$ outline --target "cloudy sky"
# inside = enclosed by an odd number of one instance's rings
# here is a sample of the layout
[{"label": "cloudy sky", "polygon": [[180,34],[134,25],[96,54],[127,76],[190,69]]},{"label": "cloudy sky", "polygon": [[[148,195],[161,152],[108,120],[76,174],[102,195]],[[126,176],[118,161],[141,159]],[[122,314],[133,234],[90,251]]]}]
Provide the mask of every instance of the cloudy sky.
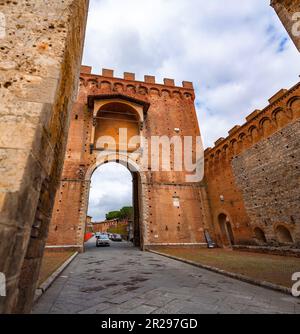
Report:
[{"label": "cloudy sky", "polygon": [[115,163],[110,163],[101,166],[95,171],[92,177],[88,214],[93,217],[93,221],[101,221],[105,219],[105,214],[110,211],[118,210],[125,206],[132,206],[132,180],[130,172],[122,165]]},{"label": "cloudy sky", "polygon": [[[267,105],[267,99],[282,88],[289,88],[299,80],[300,68],[300,59],[299,54],[269,4],[270,0],[226,0],[226,6],[220,6],[220,0],[102,0],[90,0],[90,7],[83,63],[93,67],[93,73],[100,73],[102,68],[110,68],[115,70],[116,75],[122,77],[123,72],[135,72],[138,80],[142,80],[145,74],[155,75],[160,83],[164,77],[174,78],[179,86],[183,80],[194,82],[197,97],[196,104],[198,118],[205,147],[211,146],[218,138],[227,136],[227,131],[237,124],[242,124],[245,117],[255,109],[260,109]],[[90,212],[96,220],[104,218],[105,212],[118,208],[131,202],[131,183],[130,174],[121,166],[106,165],[95,172],[91,191]]]}]

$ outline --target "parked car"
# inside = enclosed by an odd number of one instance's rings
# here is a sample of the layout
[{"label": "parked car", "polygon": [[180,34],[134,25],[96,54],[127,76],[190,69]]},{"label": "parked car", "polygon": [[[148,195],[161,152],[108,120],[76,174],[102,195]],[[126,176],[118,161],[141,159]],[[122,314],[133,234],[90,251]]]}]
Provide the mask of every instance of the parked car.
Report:
[{"label": "parked car", "polygon": [[96,232],[95,237],[98,238],[103,235],[105,236],[109,236],[108,235],[107,233],[100,232]]},{"label": "parked car", "polygon": [[113,234],[111,238],[112,241],[121,242],[122,240],[122,236],[118,234]]},{"label": "parked car", "polygon": [[101,236],[100,234],[98,238],[97,236],[96,243],[96,247],[101,247],[110,246],[110,242],[109,238],[105,235],[101,234]]}]

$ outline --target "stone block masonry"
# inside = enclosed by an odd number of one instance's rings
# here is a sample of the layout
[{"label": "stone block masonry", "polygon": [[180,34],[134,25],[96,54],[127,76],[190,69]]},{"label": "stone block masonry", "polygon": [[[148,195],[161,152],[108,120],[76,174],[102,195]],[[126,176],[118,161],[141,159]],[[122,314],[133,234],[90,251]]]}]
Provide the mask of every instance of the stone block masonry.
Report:
[{"label": "stone block masonry", "polygon": [[69,113],[76,95],[88,7],[88,0],[45,1],[41,0],[13,1],[0,1],[1,26],[0,39],[0,172],[0,271],[6,275],[7,283],[7,298],[0,298],[0,313],[29,312],[31,308],[55,196],[63,162],[69,124]]},{"label": "stone block masonry", "polygon": [[238,187],[242,190],[245,206],[254,229],[257,227],[265,232],[266,240],[270,243],[278,243],[276,233],[278,226],[284,225],[291,233],[294,242],[300,246],[300,136],[300,119],[294,123],[290,124],[270,137],[261,141],[251,148],[241,154],[234,159],[232,164]]}]

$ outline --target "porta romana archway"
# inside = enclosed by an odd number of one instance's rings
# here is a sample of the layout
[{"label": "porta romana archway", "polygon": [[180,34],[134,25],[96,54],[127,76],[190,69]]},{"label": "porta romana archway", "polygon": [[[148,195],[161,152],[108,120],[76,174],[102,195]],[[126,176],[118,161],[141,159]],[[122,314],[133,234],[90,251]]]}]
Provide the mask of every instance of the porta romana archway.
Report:
[{"label": "porta romana archway", "polygon": [[[202,189],[199,182],[192,182],[187,179],[188,172],[184,167],[176,170],[176,158],[174,154],[176,141],[172,142],[172,138],[180,138],[184,142],[184,137],[190,137],[194,143],[191,152],[191,159],[196,161],[196,141],[200,134],[194,104],[194,92],[192,82],[183,82],[183,87],[175,87],[174,80],[165,79],[163,84],[155,84],[155,77],[145,76],[144,82],[135,81],[135,74],[125,73],[122,79],[114,77],[112,70],[103,70],[102,76],[91,74],[91,68],[83,66],[80,81],[80,88],[77,101],[72,112],[70,130],[60,188],[56,196],[54,212],[50,228],[47,247],[83,249],[83,244],[91,175],[97,166],[110,161],[116,161],[126,165],[133,172],[135,221],[140,230],[139,239],[134,241],[143,249],[164,245],[206,245],[204,233],[206,228],[205,219],[206,214],[202,204]],[[153,164],[153,151],[149,139],[153,137],[159,140],[163,137],[171,140],[169,170],[165,165],[164,158]],[[159,142],[159,152],[158,158],[162,158],[163,144]]]}]

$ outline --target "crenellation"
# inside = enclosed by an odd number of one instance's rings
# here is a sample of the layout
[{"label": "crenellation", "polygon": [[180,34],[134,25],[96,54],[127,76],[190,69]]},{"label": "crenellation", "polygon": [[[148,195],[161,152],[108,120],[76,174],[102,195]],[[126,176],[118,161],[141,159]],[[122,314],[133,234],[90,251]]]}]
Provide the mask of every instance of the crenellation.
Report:
[{"label": "crenellation", "polygon": [[225,139],[226,138],[222,137],[220,138],[215,142],[215,146],[217,146],[225,140]]},{"label": "crenellation", "polygon": [[234,126],[231,130],[228,131],[229,136],[230,135],[231,135],[237,131],[241,126],[239,125]]},{"label": "crenellation", "polygon": [[123,78],[125,79],[123,80],[134,81],[135,81],[135,75],[136,77],[135,73],[125,72],[124,73]]},{"label": "crenellation", "polygon": [[91,74],[92,72],[92,67],[90,66],[81,65],[81,73],[87,74]]},{"label": "crenellation", "polygon": [[245,118],[247,122],[249,122],[262,112],[262,110],[257,109],[255,110]]},{"label": "crenellation", "polygon": [[144,81],[145,83],[154,84],[156,83],[156,78],[155,76],[145,75],[144,77]]},{"label": "crenellation", "polygon": [[275,102],[286,94],[289,91],[286,89],[281,89],[277,92],[268,100],[270,104],[274,103]]},{"label": "crenellation", "polygon": [[123,78],[119,78],[114,75],[114,70],[110,69],[102,69],[102,74],[100,75],[92,73],[92,68],[89,66],[82,65],[81,68],[82,69],[81,73],[83,82],[84,82],[84,76],[92,76],[95,78],[99,78],[104,77],[106,80],[110,80],[114,83],[118,81],[121,82],[124,80],[133,82],[139,85],[144,84],[157,87],[163,89],[163,87],[172,87],[177,88],[177,92],[180,90],[185,90],[187,94],[191,94],[190,91],[194,91],[194,87],[192,82],[187,81],[183,81],[182,87],[176,86],[174,79],[164,78],[162,83],[156,83],[156,77],[151,75],[144,75],[144,81],[136,80],[136,73],[124,72]]},{"label": "crenellation", "polygon": [[183,81],[182,84],[183,88],[192,89],[194,89],[193,84],[192,82],[187,81]]},{"label": "crenellation", "polygon": [[102,69],[102,76],[105,77],[110,78],[114,78],[114,70],[108,69]]},{"label": "crenellation", "polygon": [[175,87],[175,83],[174,79],[172,79],[164,78],[164,85],[169,86]]}]

